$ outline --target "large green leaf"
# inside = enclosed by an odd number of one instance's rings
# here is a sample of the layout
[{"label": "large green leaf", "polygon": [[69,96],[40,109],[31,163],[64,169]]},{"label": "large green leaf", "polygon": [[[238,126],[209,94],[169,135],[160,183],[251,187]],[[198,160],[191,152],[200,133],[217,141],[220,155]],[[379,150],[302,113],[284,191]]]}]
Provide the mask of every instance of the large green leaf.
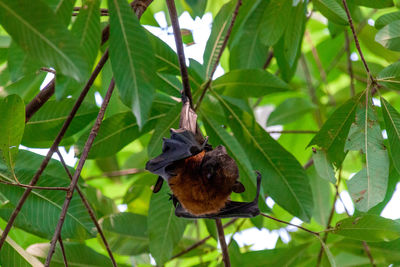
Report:
[{"label": "large green leaf", "polygon": [[262,30],[260,37],[262,41],[265,45],[271,46],[277,43],[283,34],[287,26],[287,22],[289,19],[289,15],[291,11],[292,1],[286,0],[283,1],[279,0],[270,0],[268,6],[264,9],[263,20],[261,24]]},{"label": "large green leaf", "polygon": [[24,131],[25,123],[25,108],[24,104],[22,100],[19,96],[15,95],[10,95],[4,99],[0,99],[0,156],[11,170],[14,168],[15,163],[18,152],[18,148],[21,142]]},{"label": "large green leaf", "polygon": [[[9,237],[7,237],[5,243],[0,252],[0,262],[1,266],[6,267],[12,267],[16,266],[21,267],[40,267],[44,266],[40,261],[33,256],[27,252],[13,240]],[[4,233],[0,228],[0,234]]]},{"label": "large green leaf", "polygon": [[387,189],[389,169],[389,159],[386,147],[383,142],[383,138],[377,117],[367,93],[361,102],[359,103],[355,121],[352,125],[346,142],[345,149],[360,151],[365,155],[365,167],[351,178],[347,183],[350,194],[355,204],[356,209],[365,212],[372,208],[383,200]]},{"label": "large green leaf", "polygon": [[[26,125],[22,144],[31,147],[50,147],[61,128],[75,102],[75,99],[69,98],[59,102],[52,100],[45,103],[38,112],[35,113]],[[97,116],[98,109],[94,104],[83,103],[77,112],[70,126],[64,136],[65,137],[69,137],[86,128],[91,121]]]},{"label": "large green leaf", "polygon": [[332,165],[328,160],[325,151],[320,150],[316,150],[314,151],[313,152],[313,159],[316,171],[320,177],[334,184],[336,183],[336,180],[334,170]]},{"label": "large green leaf", "polygon": [[276,142],[255,120],[251,115],[235,106],[230,104],[218,94],[214,92],[214,96],[217,98],[227,111],[227,113],[230,118],[229,123],[236,137],[240,143],[245,149],[247,156],[251,161],[253,166],[256,170],[260,171],[263,177],[263,187],[267,194],[271,196],[278,204],[294,215],[305,221],[309,221],[310,219],[313,207],[312,194],[307,175],[302,167],[296,159],[287,151]]},{"label": "large green leaf", "polygon": [[352,123],[354,121],[356,109],[359,102],[362,97],[366,95],[361,94],[344,103],[344,104],[337,108],[324,124],[320,130],[310,142],[308,146],[315,144],[319,146],[324,149],[327,153],[329,158],[336,166],[340,166],[345,156],[344,148],[346,139]]},{"label": "large green leaf", "polygon": [[380,30],[380,29],[394,21],[399,20],[400,20],[400,11],[395,12],[389,13],[388,13],[381,16],[376,20],[374,25],[376,29]]},{"label": "large green leaf", "polygon": [[315,105],[307,98],[295,97],[297,98],[288,98],[275,108],[268,117],[267,122],[267,126],[276,125],[280,125],[289,123],[297,120],[304,116],[307,113],[315,109]]},{"label": "large green leaf", "polygon": [[332,199],[331,200],[331,195],[332,195],[330,186],[329,182],[321,178],[316,171],[314,166],[307,169],[307,173],[310,179],[310,184],[312,189],[314,206],[312,218],[318,223],[324,227],[328,224],[328,220],[330,212]]},{"label": "large green leaf", "polygon": [[385,241],[389,241],[394,240],[400,238],[400,224],[392,220],[381,217],[377,215],[362,215],[345,219],[338,222],[333,230],[333,233],[344,236],[354,239],[373,242]]},{"label": "large green leaf", "polygon": [[392,106],[383,98],[381,98],[382,111],[387,133],[388,138],[389,142],[389,149],[393,163],[397,171],[400,172],[400,115],[393,106]]},{"label": "large green leaf", "polygon": [[26,53],[24,51],[21,47],[17,45],[14,40],[10,45],[9,49],[7,65],[8,65],[8,69],[10,73],[10,81],[15,82],[23,77],[23,76],[34,73],[40,68],[40,63],[36,60],[31,57]]},{"label": "large green leaf", "polygon": [[116,85],[119,91],[122,100],[124,104],[131,108],[136,118],[139,128],[142,128],[148,119],[152,101],[154,97],[155,88],[151,85],[152,75],[148,70],[153,70],[153,65],[155,62],[154,53],[149,45],[149,41],[147,35],[127,2],[123,0],[108,0],[110,16],[110,58]]},{"label": "large green leaf", "polygon": [[[157,119],[163,117],[163,115],[154,116],[149,118],[148,121],[140,131],[136,120],[131,111],[118,113],[105,119],[101,125],[98,133],[87,158],[104,158],[115,154],[128,144],[153,128]],[[78,140],[75,146],[76,151],[79,155],[82,151],[90,132],[88,129]]]},{"label": "large green leaf", "polygon": [[242,27],[241,34],[240,38],[230,50],[230,69],[246,69],[263,68],[267,58],[268,50],[268,46],[262,43],[260,36],[263,29],[262,26],[263,16],[265,8],[268,6],[269,1],[261,1],[251,14],[249,16]]},{"label": "large green leaf", "polygon": [[339,2],[335,0],[316,0],[312,2],[318,10],[319,11],[327,18],[333,22],[338,24],[341,25],[347,25],[348,23],[347,16],[345,11],[341,4],[337,3]]},{"label": "large green leaf", "polygon": [[158,265],[162,265],[171,258],[174,246],[176,245],[181,238],[185,229],[186,223],[184,219],[175,216],[175,208],[168,194],[168,187],[164,185],[158,194],[153,194],[151,198],[147,224],[148,228],[150,245],[150,252],[156,261]]},{"label": "large green leaf", "polygon": [[398,51],[400,51],[400,20],[397,20],[390,23],[381,29],[376,35],[375,40],[383,46],[391,50]]},{"label": "large green leaf", "polygon": [[224,94],[236,97],[246,98],[247,97],[258,97],[278,92],[281,92],[289,90],[288,85],[280,79],[274,75],[264,70],[260,69],[247,69],[245,70],[234,70],[229,72],[213,81],[212,86],[216,90],[220,89],[224,89]]},{"label": "large green leaf", "polygon": [[45,1],[50,7],[56,15],[65,26],[68,26],[71,20],[74,4],[75,4],[76,0],[45,0]]},{"label": "large green leaf", "polygon": [[[15,222],[16,226],[30,233],[49,239],[53,236],[66,195],[65,191],[47,190],[33,190],[29,197],[22,208]],[[62,237],[83,240],[95,236],[95,229],[86,209],[75,192],[75,194],[71,201],[62,230]],[[24,184],[28,184],[38,169],[44,157],[28,151],[20,151],[15,167],[15,174],[20,182]],[[56,186],[66,187],[70,184],[70,180],[60,162],[52,159],[36,185],[52,187]],[[10,201],[7,205],[0,208],[0,216],[7,221],[11,213],[14,209],[24,191],[24,188],[0,184],[0,192]],[[0,179],[6,180],[12,182],[11,176],[3,162],[0,162]]]},{"label": "large green leaf", "polygon": [[85,77],[88,71],[88,65],[78,44],[74,40],[73,35],[68,31],[66,26],[60,21],[49,7],[40,0],[35,1],[23,0],[2,0],[0,3],[0,12],[1,24],[18,44],[30,55],[38,59],[43,63],[66,75],[70,76],[79,81]]},{"label": "large green leaf", "polygon": [[112,251],[122,255],[135,255],[150,251],[149,250],[149,240],[147,230],[147,217],[142,215],[125,212],[111,215],[101,219],[101,225],[106,237]]},{"label": "large green leaf", "polygon": [[222,7],[217,15],[213,21],[211,34],[207,42],[203,57],[203,63],[206,67],[206,71],[205,78],[207,79],[211,78],[211,72],[216,62],[227,33],[232,17],[236,2],[237,1],[230,1]]},{"label": "large green leaf", "polygon": [[[64,241],[63,243],[68,264],[68,266],[75,267],[109,267],[113,266],[111,261],[108,257],[101,254],[89,247],[84,244]],[[40,243],[29,246],[27,250],[30,254],[42,259],[44,261],[47,257],[50,245],[49,243]],[[61,247],[57,246],[51,262],[51,266],[57,267],[61,267],[65,266],[62,253],[60,248]],[[127,265],[117,264],[122,267],[122,266],[126,267]]]}]

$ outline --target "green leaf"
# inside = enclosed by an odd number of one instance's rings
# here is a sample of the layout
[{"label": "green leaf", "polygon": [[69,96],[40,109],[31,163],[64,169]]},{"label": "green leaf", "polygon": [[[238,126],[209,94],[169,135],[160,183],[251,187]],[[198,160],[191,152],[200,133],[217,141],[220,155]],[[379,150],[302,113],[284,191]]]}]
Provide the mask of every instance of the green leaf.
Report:
[{"label": "green leaf", "polygon": [[[380,80],[380,83],[388,88],[396,90],[400,90],[400,62],[396,62],[388,66],[381,71],[379,73],[377,78]],[[386,82],[384,81],[387,80]]]},{"label": "green leaf", "polygon": [[379,43],[386,48],[396,51],[400,51],[400,20],[397,20],[390,23],[378,31],[378,32],[375,37],[375,41]]},{"label": "green leaf", "polygon": [[[61,128],[75,102],[75,99],[69,98],[59,102],[52,100],[46,102],[39,111],[35,113],[26,125],[22,144],[31,147],[50,147]],[[98,108],[94,105],[86,103],[83,103],[79,109],[70,126],[64,136],[64,137],[69,137],[85,129],[92,120],[97,116]]]},{"label": "green leaf", "polygon": [[274,125],[285,124],[295,121],[299,119],[309,112],[315,109],[315,106],[309,99],[300,97],[294,98],[288,98],[285,100],[272,111],[268,118],[267,123],[268,126]]},{"label": "green leaf", "polygon": [[[0,260],[1,266],[6,267],[11,267],[15,266],[22,267],[39,267],[44,266],[40,261],[33,256],[27,252],[13,240],[9,237],[7,237],[0,253]],[[4,233],[0,228],[0,234]]]},{"label": "green leaf", "polygon": [[162,137],[169,137],[169,132],[171,128],[178,128],[179,126],[180,112],[182,108],[182,103],[178,103],[168,111],[163,118],[159,120],[155,126],[153,134],[149,142],[147,152],[148,150],[148,156],[151,158],[155,157],[160,154],[161,149],[162,145]]},{"label": "green leaf", "polygon": [[73,11],[74,3],[75,5],[76,0],[45,0],[45,1],[50,7],[56,15],[65,26],[68,26],[71,20],[71,15]]},{"label": "green leaf", "polygon": [[356,109],[359,101],[365,94],[361,94],[351,99],[350,99],[342,105],[337,108],[324,124],[320,130],[310,142],[307,146],[313,145],[317,145],[324,149],[327,153],[329,160],[337,166],[340,166],[345,156],[344,148],[347,136],[351,126],[352,122],[354,121]]},{"label": "green leaf", "polygon": [[25,76],[15,82],[10,84],[4,88],[4,92],[5,91],[7,95],[14,94],[16,94],[21,97],[24,101],[25,102],[29,102],[39,91],[40,87],[44,80],[46,76],[46,73],[42,72],[37,74],[36,73],[32,73]]},{"label": "green leaf", "polygon": [[185,2],[189,5],[190,9],[189,12],[193,19],[197,18],[195,17],[197,16],[202,17],[204,13],[207,4],[207,0],[185,0]]},{"label": "green leaf", "polygon": [[341,4],[334,0],[315,0],[314,2],[313,0],[313,5],[327,18],[332,21],[340,25],[348,25],[348,22],[346,13],[344,9]]},{"label": "green leaf", "polygon": [[329,263],[331,267],[336,267],[336,263],[334,257],[329,248],[324,242],[320,236],[317,236],[317,237],[319,240],[321,244],[321,245],[323,248],[328,259]]},{"label": "green leaf", "polygon": [[269,2],[267,1],[261,1],[251,14],[249,16],[242,27],[240,39],[234,44],[230,51],[230,69],[248,69],[263,68],[267,58],[268,50],[268,46],[262,43],[260,35],[263,30],[262,25],[264,12]]},{"label": "green leaf", "polygon": [[392,105],[383,98],[381,96],[381,103],[383,116],[385,123],[389,144],[389,151],[391,155],[392,161],[393,159],[393,164],[398,172],[400,173],[400,115]]},{"label": "green leaf", "polygon": [[[157,119],[163,117],[159,115],[151,117],[141,130],[139,128],[134,116],[129,110],[128,112],[118,113],[105,119],[101,125],[96,138],[89,153],[88,158],[104,158],[115,154],[128,144],[153,128]],[[91,130],[87,130],[79,139],[76,143],[75,148],[79,155],[82,151]]]},{"label": "green leaf", "polygon": [[39,0],[33,2],[28,0],[2,0],[0,3],[0,20],[2,25],[12,37],[29,55],[38,59],[42,62],[62,73],[80,81],[85,77],[89,70],[83,54],[72,35],[46,4]]},{"label": "green leaf", "polygon": [[347,237],[353,239],[371,242],[388,241],[394,240],[400,238],[400,224],[392,220],[381,217],[377,215],[360,215],[362,216],[353,217],[342,220],[338,222],[333,230],[333,233]]},{"label": "green leaf", "polygon": [[289,90],[288,85],[280,79],[274,75],[264,70],[260,69],[248,69],[244,70],[234,70],[227,73],[213,81],[212,86],[215,90],[224,89],[224,94],[236,97],[244,98],[251,97],[258,97],[278,92],[281,92]]},{"label": "green leaf", "polygon": [[305,221],[309,221],[313,210],[312,194],[307,175],[302,167],[296,159],[273,139],[254,119],[250,114],[244,112],[234,105],[230,105],[220,96],[213,91],[215,96],[227,111],[229,122],[233,132],[240,143],[245,149],[246,154],[251,161],[254,168],[262,173],[262,177],[263,187],[270,196],[281,206],[294,215]]},{"label": "green leaf", "polygon": [[122,100],[124,104],[131,108],[136,118],[139,128],[143,127],[148,118],[153,98],[154,98],[155,88],[151,85],[152,75],[148,70],[152,70],[155,62],[153,51],[149,45],[149,41],[146,33],[130,6],[125,0],[108,0],[110,16],[110,58],[116,85],[119,91]]},{"label": "green leaf", "polygon": [[261,26],[263,30],[260,35],[262,42],[266,45],[271,46],[277,43],[283,34],[287,26],[291,9],[292,1],[286,0],[283,1],[279,0],[270,0],[268,6],[264,9],[263,20]]},{"label": "green leaf", "polygon": [[377,117],[373,109],[370,98],[364,99],[359,104],[355,121],[352,125],[350,131],[345,147],[346,150],[352,150],[361,151],[365,156],[365,167],[351,178],[347,183],[350,194],[355,204],[356,209],[365,212],[375,206],[383,200],[387,189],[389,169],[389,159],[386,147],[383,142],[383,138]]},{"label": "green leaf", "polygon": [[150,251],[149,250],[149,240],[147,230],[147,217],[142,215],[125,212],[123,213],[113,214],[101,219],[101,225],[106,237],[112,251],[122,255],[135,255]]},{"label": "green leaf", "polygon": [[[113,266],[110,259],[106,256],[99,253],[84,244],[64,241],[63,243],[68,264],[68,266],[72,266],[101,267],[109,267]],[[40,243],[29,246],[27,250],[30,254],[42,259],[44,261],[47,257],[50,245],[49,243]],[[51,266],[58,267],[63,267],[64,263],[62,253],[60,248],[61,247],[57,245],[56,249],[51,262]],[[118,266],[125,266],[127,265],[118,264]]]},{"label": "green leaf", "polygon": [[392,22],[397,21],[395,20],[400,20],[400,11],[396,11],[398,12],[393,12],[385,14],[381,16],[376,20],[374,25],[376,29],[380,30],[380,29],[389,24]]},{"label": "green leaf", "polygon": [[393,6],[393,0],[378,0],[380,1],[372,0],[353,0],[354,3],[361,6],[364,6],[372,8],[377,8],[377,9],[381,8],[385,8]]},{"label": "green leaf", "polygon": [[328,220],[330,213],[332,198],[330,183],[324,179],[321,178],[316,171],[314,166],[307,169],[307,173],[310,180],[310,184],[312,189],[314,206],[313,213],[312,217],[316,220],[315,221],[324,227],[328,224]]},{"label": "green leaf", "polygon": [[215,220],[209,219],[205,219],[203,220],[206,226],[207,230],[209,234],[210,235],[216,240],[218,240],[218,234],[215,222]]},{"label": "green leaf", "polygon": [[230,23],[232,19],[233,12],[237,1],[230,1],[221,8],[219,12],[216,16],[213,22],[212,26],[212,30],[209,38],[207,42],[203,57],[203,63],[206,67],[206,72],[205,79],[211,78],[211,72],[217,60],[217,58],[221,50],[222,45],[225,39]]},{"label": "green leaf", "polygon": [[18,148],[21,142],[24,133],[25,123],[25,108],[24,104],[22,100],[19,96],[15,95],[10,95],[4,99],[0,99],[0,155],[10,169],[13,170],[18,152]]},{"label": "green leaf", "polygon": [[8,67],[10,74],[10,81],[15,82],[21,78],[26,75],[35,73],[40,67],[39,62],[31,57],[26,53],[22,49],[22,48],[17,45],[14,40],[10,45],[8,55]]},{"label": "green leaf", "polygon": [[334,170],[332,164],[328,161],[326,153],[322,150],[316,150],[314,151],[313,152],[313,159],[316,171],[320,177],[334,184],[336,183],[336,180]]},{"label": "green leaf", "polygon": [[171,258],[174,246],[177,244],[182,237],[187,222],[183,219],[175,216],[175,208],[169,198],[167,186],[163,186],[161,190],[157,194],[153,194],[151,198],[148,219],[148,226],[150,245],[150,253],[154,258],[158,265],[162,265]]},{"label": "green leaf", "polygon": [[100,0],[88,0],[84,1],[77,17],[72,27],[71,31],[78,39],[78,43],[80,47],[82,47],[87,59],[87,62],[92,66],[95,60],[100,46],[101,38],[100,14],[99,10],[100,4]]},{"label": "green leaf", "polygon": [[[65,197],[65,191],[53,190],[33,190],[19,214],[14,225],[30,233],[49,239],[53,236],[54,230],[57,224]],[[62,230],[62,234],[63,238],[71,238],[77,240],[84,240],[95,236],[95,230],[91,219],[79,196],[75,193],[71,201]],[[28,151],[20,150],[18,158],[15,167],[15,174],[19,181],[24,184],[28,184],[36,172],[44,158],[44,157]],[[47,167],[36,186],[61,187],[66,187],[70,185],[70,180],[60,162],[52,159]],[[0,184],[0,192],[10,201],[8,205],[0,209],[0,217],[7,221],[10,215],[16,206],[25,189],[18,187]],[[0,178],[13,183],[13,179],[4,163],[0,161]],[[70,168],[72,174],[74,170]]]}]

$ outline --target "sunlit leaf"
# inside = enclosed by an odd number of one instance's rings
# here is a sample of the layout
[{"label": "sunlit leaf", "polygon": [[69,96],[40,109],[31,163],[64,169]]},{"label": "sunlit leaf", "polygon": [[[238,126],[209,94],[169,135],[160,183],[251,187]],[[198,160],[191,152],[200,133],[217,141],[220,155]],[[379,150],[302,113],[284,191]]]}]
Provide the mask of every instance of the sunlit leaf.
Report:
[{"label": "sunlit leaf", "polygon": [[381,29],[376,35],[375,40],[383,46],[391,50],[398,51],[400,51],[400,20],[397,20],[390,23]]},{"label": "sunlit leaf", "polygon": [[343,25],[347,25],[348,23],[346,13],[342,5],[338,1],[332,0],[315,0],[317,1],[313,1],[313,3],[318,10],[319,11],[327,18],[338,24]]}]

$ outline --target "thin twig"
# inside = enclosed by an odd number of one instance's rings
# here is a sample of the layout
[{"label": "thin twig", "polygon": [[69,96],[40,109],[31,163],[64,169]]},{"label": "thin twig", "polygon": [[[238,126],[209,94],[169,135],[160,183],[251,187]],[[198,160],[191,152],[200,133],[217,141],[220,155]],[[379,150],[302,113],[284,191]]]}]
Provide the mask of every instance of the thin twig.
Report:
[{"label": "thin twig", "polygon": [[[38,181],[41,175],[49,163],[52,156],[56,151],[64,135],[71,123],[88,92],[97,76],[104,65],[108,58],[108,48],[97,65],[89,79],[75,103],[72,109],[64,123],[60,131],[54,141],[46,156],[42,162],[38,170],[28,185],[34,186]],[[21,209],[32,190],[31,188],[27,188],[24,192],[19,201],[16,207],[12,213],[2,234],[0,241],[0,250],[4,243],[7,236],[11,228]]]},{"label": "thin twig", "polygon": [[187,68],[186,66],[185,57],[182,39],[177,13],[174,0],[166,0],[167,5],[171,22],[173,29],[175,41],[178,57],[180,67],[183,89],[183,95],[188,98],[191,108],[193,108],[193,103],[192,96],[188,74]]},{"label": "thin twig", "polygon": [[278,131],[280,130],[270,130],[272,131],[268,131],[266,132],[271,133],[288,134],[313,134],[318,133],[318,131],[310,130],[284,130]]},{"label": "thin twig", "polygon": [[223,42],[221,46],[220,50],[218,54],[214,65],[208,77],[209,78],[203,89],[200,97],[196,104],[196,106],[194,110],[197,111],[202,102],[203,99],[207,91],[211,85],[212,79],[213,76],[216,70],[219,63],[221,57],[227,44],[235,22],[238,14],[239,9],[242,4],[242,0],[237,0],[237,1],[233,15],[229,26]]},{"label": "thin twig", "polygon": [[[210,235],[197,242],[180,252],[175,255],[171,258],[171,260],[179,257],[189,252],[205,243],[208,240],[213,237]],[[232,219],[227,223],[223,226],[225,228],[229,226],[234,223],[237,219],[238,218],[233,218],[235,219]]]},{"label": "thin twig", "polygon": [[62,228],[70,202],[72,198],[74,190],[77,184],[78,180],[95,138],[96,137],[101,124],[104,117],[105,112],[114,89],[115,85],[114,79],[112,79],[102,104],[94,125],[93,126],[87,141],[85,145],[77,167],[72,179],[69,190],[67,193],[56,229],[55,229],[53,237],[51,241],[49,250],[45,265],[47,267],[50,265],[51,259],[54,253],[56,243],[60,235]]},{"label": "thin twig", "polygon": [[[76,186],[76,189],[82,201],[82,202],[87,210],[89,215],[95,226],[101,238],[112,263],[114,267],[118,266],[117,265],[117,264],[114,257],[107,240],[106,239],[101,227],[97,220],[94,210],[93,210],[83,193],[80,189],[79,186]],[[62,155],[58,149],[57,153],[60,160],[67,174],[72,182],[73,176],[69,170]]]},{"label": "thin twig", "polygon": [[43,67],[41,68],[40,69],[40,70],[46,72],[51,73],[55,75],[56,75],[56,71],[50,68]]},{"label": "thin twig", "polygon": [[49,190],[64,191],[68,191],[69,188],[67,187],[51,187],[33,186],[19,183],[15,183],[2,180],[0,180],[0,183],[12,186],[20,187],[24,188],[28,188],[32,190],[32,189],[45,190]]},{"label": "thin twig", "polygon": [[102,177],[117,177],[122,176],[135,174],[139,173],[144,172],[144,169],[132,168],[131,169],[119,170],[117,171],[105,172],[101,174],[87,177],[86,179],[85,177],[85,181],[93,180]]},{"label": "thin twig", "polygon": [[346,0],[342,0],[343,5],[347,15],[349,24],[354,38],[355,44],[361,59],[365,68],[367,72],[368,78],[371,79],[372,82],[375,83],[375,81],[366,62],[366,61],[360,47],[359,41],[353,24],[353,21],[351,17],[350,12],[348,8]]},{"label": "thin twig", "polygon": [[351,58],[350,41],[347,30],[344,31],[344,32],[346,44],[345,45],[346,50],[347,54],[346,59],[347,57],[347,62],[348,72],[350,76],[350,96],[352,97],[356,96],[355,95],[354,76],[352,64]]},{"label": "thin twig", "polygon": [[259,214],[267,218],[283,223],[288,225],[293,226],[297,228],[305,231],[314,235],[318,236],[321,235],[317,232],[315,232],[313,231],[298,225],[293,224],[289,222],[284,221],[268,215],[263,213],[261,213]]},{"label": "thin twig", "polygon": [[313,165],[314,163],[313,159],[312,158],[307,161],[309,162],[305,162],[307,163],[302,167],[305,169],[307,169]]},{"label": "thin twig", "polygon": [[61,250],[63,258],[64,264],[65,267],[68,267],[68,264],[66,254],[63,243],[61,235],[60,236],[58,240],[58,241],[60,245]]},{"label": "thin twig", "polygon": [[268,54],[266,61],[263,67],[263,69],[267,69],[270,64],[272,60],[274,55],[273,51],[270,51]]},{"label": "thin twig", "polygon": [[26,105],[25,112],[26,119],[25,122],[28,122],[33,115],[45,104],[54,93],[55,91],[55,79],[53,78],[33,99]]},{"label": "thin twig", "polygon": [[218,233],[219,240],[222,252],[224,265],[225,267],[229,267],[231,266],[229,256],[228,250],[226,242],[223,228],[222,224],[221,219],[215,219],[216,224]]}]

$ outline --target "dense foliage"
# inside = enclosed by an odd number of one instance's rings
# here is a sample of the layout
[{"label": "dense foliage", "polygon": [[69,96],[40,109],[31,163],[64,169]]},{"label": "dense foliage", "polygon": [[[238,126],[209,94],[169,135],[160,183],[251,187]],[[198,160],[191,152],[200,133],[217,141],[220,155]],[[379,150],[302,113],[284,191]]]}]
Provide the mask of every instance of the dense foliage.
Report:
[{"label": "dense foliage", "polygon": [[[228,252],[233,266],[356,266],[400,264],[400,222],[379,216],[395,192],[400,176],[400,99],[397,92],[400,88],[400,2],[396,0],[347,0],[299,0],[176,0],[178,15],[186,11],[194,18],[211,12],[213,20],[202,63],[189,59],[188,76],[201,129],[213,146],[222,144],[237,162],[246,192],[232,195],[233,200],[250,201],[254,197],[256,186],[255,169],[262,174],[262,199],[258,202],[263,215],[249,219],[223,220],[226,235],[230,234]],[[214,221],[177,219],[166,184],[157,195],[151,192],[157,177],[144,170],[145,162],[161,152],[162,137],[169,137],[169,128],[178,128],[181,107],[180,96],[182,81],[177,54],[164,42],[149,32],[145,25],[160,27],[153,15],[163,10],[168,18],[168,8],[163,0],[137,0],[130,6],[126,0],[0,0],[0,234],[4,230],[23,193],[32,190],[24,203],[0,252],[0,266],[41,266],[45,260],[66,199],[70,178],[56,154],[41,175],[37,173],[45,157],[32,151],[32,147],[50,149],[53,143],[74,151],[77,158],[88,158],[84,165],[66,168],[77,178],[79,192],[74,192],[60,233],[69,266],[112,266],[103,242],[80,194],[91,206],[119,266],[151,266],[150,253],[157,265],[178,266],[214,266],[223,264]],[[256,251],[235,241],[235,233],[253,227],[288,233],[289,238],[279,238],[274,248]],[[87,141],[100,108],[95,93],[105,100],[112,77],[116,86],[97,135],[89,151]],[[90,89],[60,142],[57,136],[84,88]],[[334,205],[342,202],[340,193],[348,190],[355,208],[354,214],[337,213]],[[64,266],[62,249],[58,243],[51,266]],[[273,219],[289,222],[295,217],[300,218],[302,228],[290,227]],[[189,30],[181,29],[187,46],[194,41]],[[35,188],[24,188],[33,178],[40,176]],[[212,75],[219,63],[225,73],[218,77]],[[275,205],[266,205],[266,198],[274,200]],[[46,187],[61,187],[57,191]]]}]

